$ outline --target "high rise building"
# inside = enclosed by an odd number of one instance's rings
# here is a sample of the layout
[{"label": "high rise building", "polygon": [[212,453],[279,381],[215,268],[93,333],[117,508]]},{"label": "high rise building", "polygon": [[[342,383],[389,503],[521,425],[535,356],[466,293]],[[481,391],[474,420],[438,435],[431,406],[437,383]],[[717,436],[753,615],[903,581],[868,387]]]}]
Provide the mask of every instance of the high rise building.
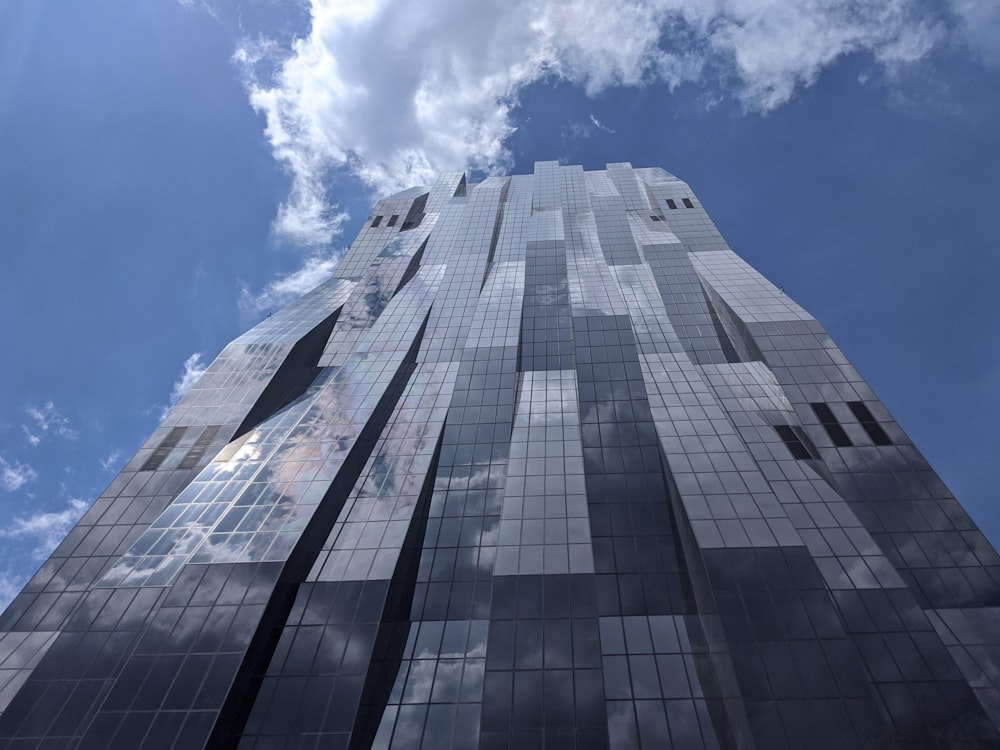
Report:
[{"label": "high rise building", "polygon": [[115,479],[0,619],[0,748],[539,748],[975,749],[1000,748],[1000,558],[818,323],[729,249],[687,185],[664,171],[613,164],[595,173],[544,161],[530,174],[468,184],[460,173],[380,201],[331,279],[231,343]]}]

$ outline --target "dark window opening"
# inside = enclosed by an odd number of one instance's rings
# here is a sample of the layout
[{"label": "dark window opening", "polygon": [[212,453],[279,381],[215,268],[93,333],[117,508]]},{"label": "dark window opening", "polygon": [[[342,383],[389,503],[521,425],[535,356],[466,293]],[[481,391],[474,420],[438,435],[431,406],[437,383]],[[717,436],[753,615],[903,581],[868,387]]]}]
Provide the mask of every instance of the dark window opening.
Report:
[{"label": "dark window opening", "polygon": [[685,207],[690,208],[694,208],[693,204],[689,198],[683,198],[683,203]]},{"label": "dark window opening", "polygon": [[666,203],[669,208],[672,209],[676,209],[678,208],[676,202],[672,199],[666,199]]},{"label": "dark window opening", "polygon": [[187,430],[187,426],[173,427],[168,434],[144,463],[140,469],[144,471],[157,470],[173,449],[179,442],[181,438]]},{"label": "dark window opening", "polygon": [[877,421],[868,407],[863,402],[858,401],[854,402],[848,402],[848,407],[860,423],[870,422],[875,422]]},{"label": "dark window opening", "polygon": [[391,215],[387,223],[387,226],[391,227],[396,225],[396,223],[398,219],[398,215]]},{"label": "dark window opening", "polygon": [[715,332],[723,353],[728,363],[734,363],[742,361],[740,354],[736,349],[734,345],[733,340],[723,324],[716,308],[709,298],[703,287],[702,291],[705,296],[705,300]]},{"label": "dark window opening", "polygon": [[382,220],[383,216],[381,215],[376,215],[372,221],[371,226],[374,227],[378,227],[380,224]]},{"label": "dark window opening", "polygon": [[839,423],[829,406],[824,403],[810,403],[811,406],[814,412],[823,424],[831,423]]},{"label": "dark window opening", "polygon": [[851,447],[853,444],[828,405],[824,403],[810,403],[811,407],[830,437],[834,445],[838,447]]},{"label": "dark window opening", "polygon": [[848,402],[848,406],[874,444],[882,446],[893,444],[888,435],[878,422],[867,406],[862,402]]},{"label": "dark window opening", "polygon": [[179,466],[180,469],[194,469],[203,456],[221,427],[217,425],[210,425],[205,428],[196,440],[192,447],[182,460]]},{"label": "dark window opening", "polygon": [[655,215],[651,215],[650,217],[652,221],[658,222],[661,221],[660,217]]},{"label": "dark window opening", "polygon": [[802,460],[808,460],[814,458],[799,437],[789,425],[776,425],[774,428],[783,441],[794,458]]},{"label": "dark window opening", "polygon": [[406,231],[414,228],[420,225],[424,216],[423,211],[427,201],[428,193],[425,193],[413,201],[404,220],[400,231]]},{"label": "dark window opening", "polygon": [[234,441],[305,393],[320,373],[319,361],[327,341],[339,317],[342,308],[337,306],[332,313],[296,342],[260,394],[233,436]]}]

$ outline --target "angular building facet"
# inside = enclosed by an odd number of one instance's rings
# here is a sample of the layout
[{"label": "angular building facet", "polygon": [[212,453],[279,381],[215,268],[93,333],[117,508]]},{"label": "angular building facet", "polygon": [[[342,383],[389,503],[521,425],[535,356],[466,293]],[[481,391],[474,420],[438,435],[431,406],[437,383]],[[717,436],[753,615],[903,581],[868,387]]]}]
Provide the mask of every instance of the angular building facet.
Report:
[{"label": "angular building facet", "polygon": [[459,173],[380,201],[331,279],[231,343],[125,467],[0,618],[0,748],[487,748],[757,748],[1000,748],[1000,558],[816,320],[730,250],[687,185],[664,171],[613,164],[595,173],[542,161],[532,174],[470,183]]}]

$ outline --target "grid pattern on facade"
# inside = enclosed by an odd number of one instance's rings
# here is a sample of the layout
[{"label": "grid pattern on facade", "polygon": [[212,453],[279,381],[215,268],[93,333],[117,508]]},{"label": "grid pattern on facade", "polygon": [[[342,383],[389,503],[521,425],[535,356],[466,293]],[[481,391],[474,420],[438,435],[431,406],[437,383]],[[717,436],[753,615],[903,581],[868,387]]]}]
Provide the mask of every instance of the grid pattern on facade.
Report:
[{"label": "grid pattern on facade", "polygon": [[437,748],[713,749],[1000,748],[1000,558],[816,320],[731,251],[689,186],[664,170],[613,163],[601,172],[539,161],[533,174],[470,182],[458,171],[379,201],[331,279],[229,344],[129,462],[0,618],[0,748]]}]

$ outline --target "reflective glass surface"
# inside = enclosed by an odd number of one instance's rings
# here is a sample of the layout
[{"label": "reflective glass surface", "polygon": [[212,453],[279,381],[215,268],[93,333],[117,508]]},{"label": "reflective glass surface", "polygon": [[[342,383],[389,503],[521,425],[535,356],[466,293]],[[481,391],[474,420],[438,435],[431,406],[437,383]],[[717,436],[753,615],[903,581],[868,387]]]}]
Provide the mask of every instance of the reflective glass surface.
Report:
[{"label": "reflective glass surface", "polygon": [[232,342],[164,420],[0,618],[0,748],[579,748],[788,748],[1000,748],[1000,558],[818,322],[730,250],[688,185],[663,170],[618,163],[597,171],[539,161],[532,174],[470,182],[459,171],[380,200],[331,279]]}]

